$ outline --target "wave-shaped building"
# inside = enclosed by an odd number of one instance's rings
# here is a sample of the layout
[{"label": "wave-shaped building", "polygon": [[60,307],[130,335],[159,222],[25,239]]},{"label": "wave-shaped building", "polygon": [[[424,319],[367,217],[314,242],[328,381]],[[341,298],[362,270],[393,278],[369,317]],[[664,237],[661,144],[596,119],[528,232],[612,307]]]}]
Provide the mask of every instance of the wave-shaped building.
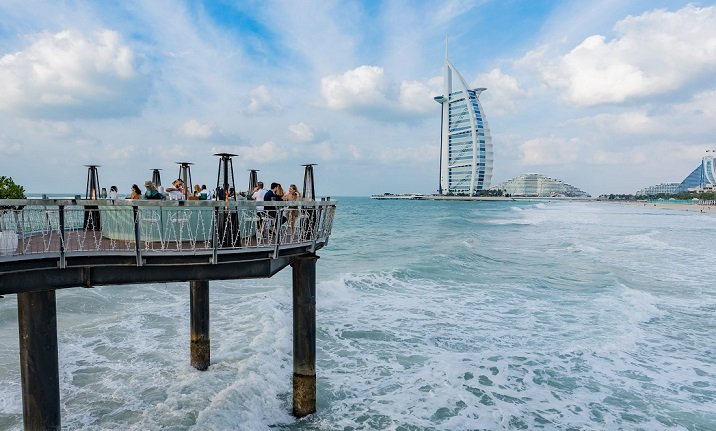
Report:
[{"label": "wave-shaped building", "polygon": [[[448,59],[446,46],[443,87],[443,95],[434,98],[442,107],[440,169],[440,186],[438,192],[442,194],[465,194],[473,196],[476,191],[489,189],[493,167],[493,150],[489,127],[478,97],[486,88],[471,89],[461,75]],[[454,84],[453,78],[457,78]]]},{"label": "wave-shaped building", "polygon": [[[680,183],[676,190],[676,193],[686,192],[690,189],[702,189],[711,184],[716,184],[716,165],[714,161],[714,156],[707,155],[702,158],[701,163]],[[711,152],[709,149],[707,152]]]},{"label": "wave-shaped building", "polygon": [[560,180],[548,177],[538,174],[524,174],[492,187],[495,190],[503,190],[504,193],[514,196],[537,197],[554,197],[558,196],[573,197],[588,197],[587,193],[579,189]]}]

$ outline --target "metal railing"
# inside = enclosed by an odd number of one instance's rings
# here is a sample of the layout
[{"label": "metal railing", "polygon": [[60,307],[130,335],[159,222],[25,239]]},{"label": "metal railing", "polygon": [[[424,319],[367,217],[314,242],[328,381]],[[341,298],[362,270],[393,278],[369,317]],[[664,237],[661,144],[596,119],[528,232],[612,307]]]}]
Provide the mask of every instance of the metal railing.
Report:
[{"label": "metal railing", "polygon": [[281,246],[300,244],[326,243],[330,235],[335,215],[335,201],[256,202],[115,200],[44,200],[0,200],[0,260],[12,259],[18,256],[47,255],[60,256],[60,267],[67,256],[83,254],[137,254],[137,264],[141,266],[141,256],[153,253],[172,253],[189,254],[211,250],[215,256],[225,250],[270,248],[277,254]]}]

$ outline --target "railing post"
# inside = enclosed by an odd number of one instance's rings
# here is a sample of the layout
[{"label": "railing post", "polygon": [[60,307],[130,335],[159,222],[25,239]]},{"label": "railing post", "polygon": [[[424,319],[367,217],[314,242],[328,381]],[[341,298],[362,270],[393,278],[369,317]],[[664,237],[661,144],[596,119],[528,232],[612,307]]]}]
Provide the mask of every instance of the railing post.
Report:
[{"label": "railing post", "polygon": [[316,411],[316,376],[315,369],[316,335],[315,305],[316,263],[318,256],[310,254],[297,257],[291,264],[293,277],[293,414],[298,417],[303,417]]},{"label": "railing post", "polygon": [[140,223],[138,207],[135,205],[133,206],[134,230],[135,245],[136,263],[138,267],[143,265],[142,259],[141,247],[141,241],[139,223]]},{"label": "railing post", "polygon": [[275,244],[273,256],[274,259],[278,258],[279,250],[281,242],[280,233],[281,233],[282,223],[283,211],[286,207],[276,207],[276,213],[275,211],[276,216],[275,227]]},{"label": "railing post", "polygon": [[65,251],[65,219],[64,206],[60,204],[59,209],[59,224],[60,246],[60,268],[66,268]]},{"label": "railing post", "polygon": [[58,360],[57,330],[55,290],[20,293],[17,294],[22,392],[24,430],[59,430],[61,426]]},{"label": "railing post", "polygon": [[212,262],[213,264],[217,264],[218,252],[218,241],[219,219],[219,210],[218,206],[213,208],[213,218],[212,247],[213,245]]},{"label": "railing post", "polygon": [[190,362],[193,367],[199,370],[203,371],[208,369],[210,362],[209,309],[209,281],[203,280],[190,281]]}]

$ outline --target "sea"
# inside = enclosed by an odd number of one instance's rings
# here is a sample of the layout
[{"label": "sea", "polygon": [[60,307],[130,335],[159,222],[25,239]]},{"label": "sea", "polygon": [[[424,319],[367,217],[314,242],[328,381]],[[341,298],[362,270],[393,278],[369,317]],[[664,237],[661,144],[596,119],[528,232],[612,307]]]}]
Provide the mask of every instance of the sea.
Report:
[{"label": "sea", "polygon": [[[269,279],[211,282],[211,367],[199,372],[189,365],[189,283],[153,284],[66,289],[57,292],[59,355],[63,429],[72,430],[562,430],[716,430],[716,215],[641,205],[573,201],[461,202],[338,198],[337,217],[329,244],[317,253],[317,413],[301,419],[291,417],[292,336],[291,268]],[[0,430],[22,430],[22,418],[16,297],[9,295],[0,300]]]}]

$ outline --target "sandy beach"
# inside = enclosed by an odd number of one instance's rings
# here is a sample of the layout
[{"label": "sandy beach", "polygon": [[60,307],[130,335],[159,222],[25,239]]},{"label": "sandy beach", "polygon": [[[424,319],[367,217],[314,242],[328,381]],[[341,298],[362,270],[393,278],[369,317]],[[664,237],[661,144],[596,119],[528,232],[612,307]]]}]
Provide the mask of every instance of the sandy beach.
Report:
[{"label": "sandy beach", "polygon": [[619,201],[619,203],[635,206],[656,207],[673,210],[696,212],[707,213],[712,215],[716,215],[716,206],[712,205],[689,204],[661,202],[657,203],[651,202],[639,202]]}]

